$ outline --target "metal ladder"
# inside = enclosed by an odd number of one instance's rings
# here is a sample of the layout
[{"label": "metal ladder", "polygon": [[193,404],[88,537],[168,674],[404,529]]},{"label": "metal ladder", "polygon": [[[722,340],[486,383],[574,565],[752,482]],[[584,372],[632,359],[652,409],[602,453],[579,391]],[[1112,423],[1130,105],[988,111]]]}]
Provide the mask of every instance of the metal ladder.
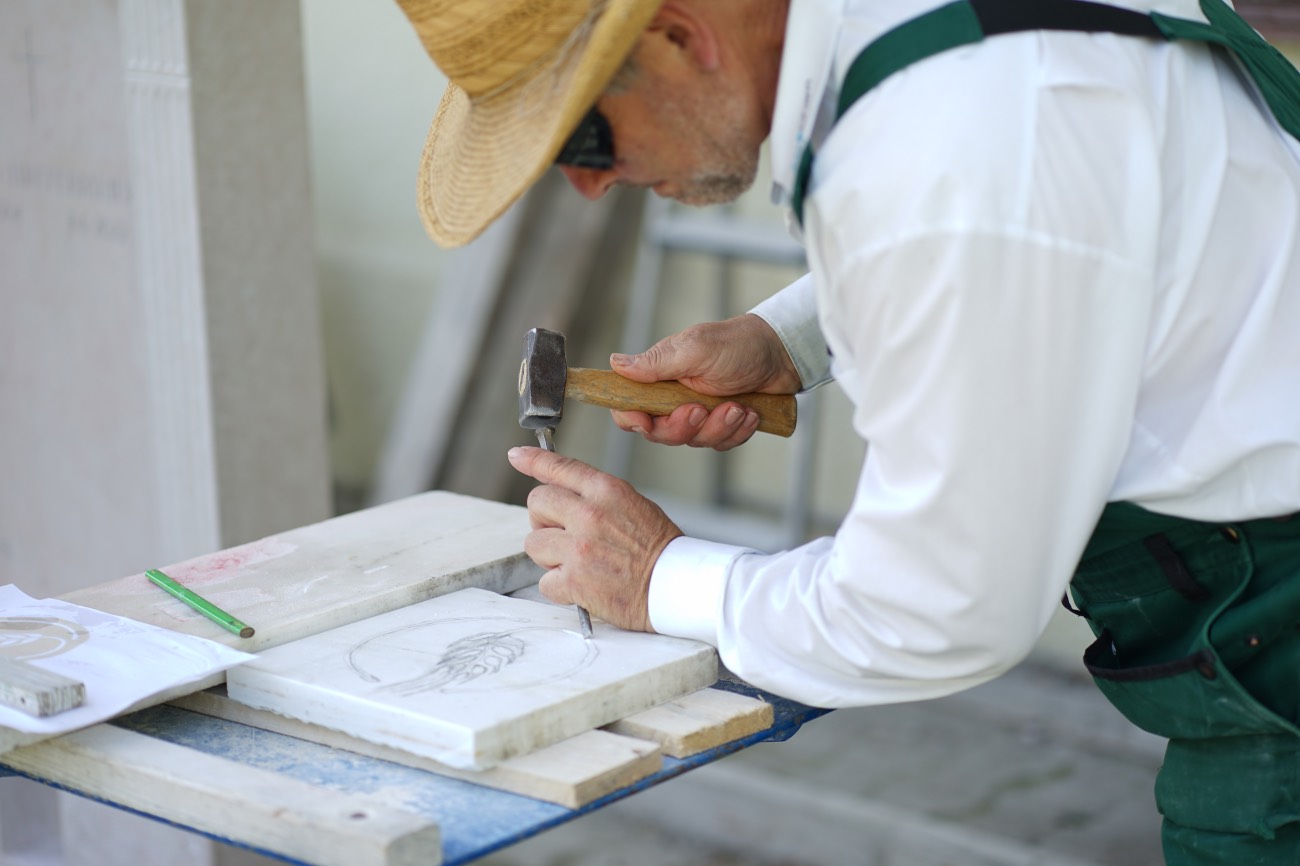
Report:
[{"label": "metal ladder", "polygon": [[[803,248],[780,228],[745,220],[724,207],[692,212],[652,195],[646,197],[640,241],[637,249],[620,346],[624,352],[641,352],[663,335],[652,334],[665,258],[674,253],[699,253],[717,258],[721,265],[715,291],[715,318],[735,316],[732,298],[732,263],[741,262],[807,268]],[[712,456],[709,501],[701,507],[679,502],[670,504],[648,491],[687,532],[698,537],[772,550],[785,549],[803,543],[810,529],[815,447],[819,422],[819,390],[798,395],[798,426],[790,441],[791,451],[786,478],[787,494],[779,520],[738,516],[729,498],[726,456]],[[633,458],[635,437],[614,427],[607,436],[603,469],[616,476],[627,477]]]}]

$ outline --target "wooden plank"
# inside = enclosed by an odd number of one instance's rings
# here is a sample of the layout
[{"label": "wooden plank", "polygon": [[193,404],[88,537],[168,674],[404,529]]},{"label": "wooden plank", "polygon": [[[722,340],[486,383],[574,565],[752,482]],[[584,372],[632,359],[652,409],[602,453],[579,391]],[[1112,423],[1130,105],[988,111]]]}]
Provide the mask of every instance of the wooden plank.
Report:
[{"label": "wooden plank", "polygon": [[36,717],[46,717],[81,705],[85,698],[85,685],[81,682],[21,660],[0,656],[0,703]]},{"label": "wooden plank", "polygon": [[484,769],[714,683],[717,678],[717,652],[706,644],[652,634],[629,632],[598,623],[595,639],[585,641],[577,631],[574,610],[469,588],[271,650],[227,673],[228,693],[235,700],[428,757],[464,769]]},{"label": "wooden plank", "polygon": [[497,767],[482,771],[462,770],[398,749],[373,743],[327,728],[247,706],[229,698],[224,687],[217,687],[173,700],[171,704],[180,708],[462,780],[576,809],[657,772],[662,768],[662,752],[657,743],[600,730],[587,731],[550,746],[503,761]]},{"label": "wooden plank", "polygon": [[527,511],[523,508],[436,491],[338,517],[162,568],[169,576],[256,629],[254,637],[243,639],[231,634],[152,584],[142,573],[63,595],[64,600],[173,630],[198,635],[247,651],[256,652],[470,586],[505,593],[536,581],[541,571],[523,554],[523,540],[528,531]]},{"label": "wooden plank", "polygon": [[109,725],[100,725],[7,753],[2,762],[22,773],[171,822],[298,861],[325,866],[433,866],[441,861],[440,828],[429,820],[355,794],[337,792]]},{"label": "wooden plank", "polygon": [[609,732],[658,742],[667,755],[678,758],[687,757],[772,727],[774,715],[771,705],[762,700],[719,689],[705,688],[680,698],[627,717],[604,727]]}]

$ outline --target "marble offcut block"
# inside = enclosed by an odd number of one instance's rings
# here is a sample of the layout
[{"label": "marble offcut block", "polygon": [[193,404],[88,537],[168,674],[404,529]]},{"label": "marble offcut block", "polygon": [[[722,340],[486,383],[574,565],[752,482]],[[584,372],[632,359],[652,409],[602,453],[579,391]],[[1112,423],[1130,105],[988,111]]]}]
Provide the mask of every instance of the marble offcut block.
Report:
[{"label": "marble offcut block", "polygon": [[717,680],[717,652],[706,644],[664,636],[624,631],[596,621],[592,640],[581,637],[575,610],[469,588],[267,650],[227,675],[229,697],[246,705],[337,730],[365,740],[398,748],[460,768],[482,769],[709,686]]}]

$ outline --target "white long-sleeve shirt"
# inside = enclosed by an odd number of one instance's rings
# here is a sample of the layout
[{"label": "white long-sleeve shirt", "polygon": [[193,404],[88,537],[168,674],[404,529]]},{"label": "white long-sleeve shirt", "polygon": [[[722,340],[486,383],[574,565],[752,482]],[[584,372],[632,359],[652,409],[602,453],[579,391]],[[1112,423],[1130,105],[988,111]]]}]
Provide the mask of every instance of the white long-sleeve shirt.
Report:
[{"label": "white long-sleeve shirt", "polygon": [[[755,309],[782,334],[807,386],[830,371],[853,403],[853,429],[869,444],[850,511],[835,536],[770,555],[685,537],[670,544],[655,566],[648,599],[655,630],[710,642],[733,672],[760,687],[812,705],[835,707],[938,697],[991,679],[1023,659],[1044,629],[1106,502],[1127,500],[1158,512],[1213,522],[1278,515],[1300,510],[1300,146],[1281,131],[1231,61],[1202,45],[1076,33],[1014,33],[936,56],[894,75],[862,99],[830,130],[828,111],[846,66],[876,35],[939,4],[933,0],[793,0],[771,139],[777,200],[787,204],[795,162],[809,137],[819,146],[802,228],[812,274]],[[1196,0],[1123,4],[1203,21]]]}]

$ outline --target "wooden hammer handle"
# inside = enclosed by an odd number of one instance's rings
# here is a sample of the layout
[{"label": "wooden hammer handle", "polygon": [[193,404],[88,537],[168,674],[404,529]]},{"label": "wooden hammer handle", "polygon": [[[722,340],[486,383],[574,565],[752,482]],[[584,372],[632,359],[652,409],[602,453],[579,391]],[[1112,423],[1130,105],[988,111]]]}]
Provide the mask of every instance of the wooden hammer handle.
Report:
[{"label": "wooden hammer handle", "polygon": [[792,436],[796,425],[797,405],[794,395],[754,393],[721,397],[701,394],[676,381],[637,383],[612,371],[583,368],[568,368],[565,396],[592,405],[621,410],[641,411],[654,416],[666,416],[681,404],[701,404],[710,410],[726,402],[734,402],[757,411],[760,416],[757,430],[785,437]]}]

